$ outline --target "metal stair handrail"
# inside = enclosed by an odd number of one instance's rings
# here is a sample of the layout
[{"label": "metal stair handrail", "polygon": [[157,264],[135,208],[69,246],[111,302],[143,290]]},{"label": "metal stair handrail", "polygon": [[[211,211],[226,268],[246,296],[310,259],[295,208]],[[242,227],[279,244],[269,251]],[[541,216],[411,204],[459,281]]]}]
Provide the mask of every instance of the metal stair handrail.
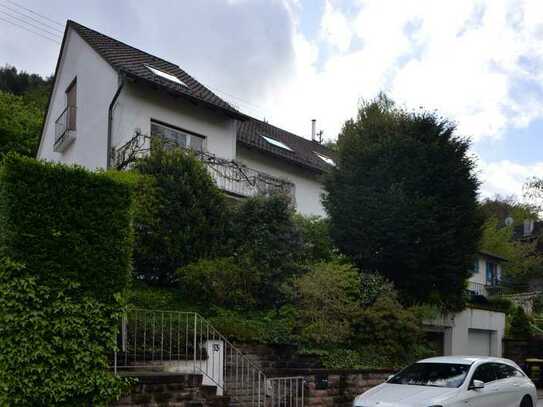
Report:
[{"label": "metal stair handrail", "polygon": [[304,377],[278,378],[268,378],[264,372],[214,327],[207,319],[195,312],[148,310],[137,308],[128,308],[122,319],[118,343],[119,351],[114,354],[113,368],[116,374],[121,370],[140,369],[161,369],[172,372],[203,374],[203,383],[216,386],[218,395],[228,395],[242,406],[303,406],[304,390]]}]

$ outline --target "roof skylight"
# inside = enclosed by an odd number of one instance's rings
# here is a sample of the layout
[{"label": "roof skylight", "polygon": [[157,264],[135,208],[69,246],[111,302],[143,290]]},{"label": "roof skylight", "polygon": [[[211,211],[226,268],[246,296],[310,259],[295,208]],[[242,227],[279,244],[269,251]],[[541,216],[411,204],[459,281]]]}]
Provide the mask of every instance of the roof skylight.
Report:
[{"label": "roof skylight", "polygon": [[152,73],[162,78],[178,84],[183,86],[188,87],[185,83],[175,76],[171,74],[167,73],[155,68],[148,65],[145,65]]},{"label": "roof skylight", "polygon": [[278,140],[274,139],[264,136],[262,136],[267,142],[277,147],[279,147],[290,151],[294,151],[292,149],[285,144]]},{"label": "roof skylight", "polygon": [[336,165],[334,160],[326,156],[316,152],[314,152],[319,158],[328,164],[332,166],[334,166]]}]

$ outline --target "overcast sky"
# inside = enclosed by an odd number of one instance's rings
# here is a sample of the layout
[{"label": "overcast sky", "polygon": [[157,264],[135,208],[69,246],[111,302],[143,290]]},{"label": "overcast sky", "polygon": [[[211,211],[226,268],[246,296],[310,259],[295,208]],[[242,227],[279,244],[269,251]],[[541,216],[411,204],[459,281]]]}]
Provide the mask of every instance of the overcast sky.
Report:
[{"label": "overcast sky", "polygon": [[[355,114],[359,100],[371,98],[382,90],[399,103],[410,108],[435,109],[457,123],[459,134],[472,138],[474,154],[478,156],[482,196],[521,194],[526,177],[543,174],[543,0],[180,0],[176,1],[96,0],[0,0],[0,64],[7,63],[28,71],[48,75],[54,71],[64,21],[71,19],[175,63],[242,110],[305,137],[309,137],[311,117],[316,119],[326,138],[335,139],[344,121]],[[37,35],[10,24],[7,20],[41,33]],[[48,29],[47,34],[37,27]]]}]

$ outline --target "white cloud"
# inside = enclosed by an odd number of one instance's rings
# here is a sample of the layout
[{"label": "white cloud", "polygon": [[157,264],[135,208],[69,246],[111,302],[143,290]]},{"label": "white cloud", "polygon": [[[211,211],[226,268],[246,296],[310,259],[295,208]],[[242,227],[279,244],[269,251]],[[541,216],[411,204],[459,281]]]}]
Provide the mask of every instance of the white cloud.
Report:
[{"label": "white cloud", "polygon": [[[317,5],[311,0],[205,0],[180,3],[172,0],[163,0],[158,7],[155,2],[143,1],[136,6],[128,1],[111,3],[106,0],[87,2],[76,8],[68,0],[51,0],[45,9],[40,0],[26,0],[25,5],[60,20],[69,17],[177,63],[206,84],[236,96],[232,101],[250,114],[264,116],[273,123],[308,137],[312,118],[318,118],[318,127],[324,129],[326,138],[335,138],[345,120],[355,115],[360,98],[373,98],[381,89],[409,107],[435,108],[457,122],[461,133],[477,140],[502,137],[506,130],[527,126],[536,119],[543,118],[543,0],[326,0],[314,38],[305,38],[301,25],[301,15]],[[11,63],[30,71],[49,73],[53,71],[58,45],[43,40],[41,47],[20,47],[21,43],[32,44],[38,39],[32,34],[5,25],[5,35],[0,38],[0,54],[5,57],[0,63]],[[482,195],[520,193],[526,177],[543,173],[543,164],[525,165],[509,161],[481,162]]]},{"label": "white cloud", "polygon": [[[288,78],[261,101],[272,120],[303,135],[307,134],[310,119],[315,116],[328,137],[335,137],[345,119],[354,115],[359,98],[372,98],[382,89],[396,100],[410,107],[422,106],[438,110],[458,123],[460,133],[476,141],[486,137],[499,138],[509,128],[524,127],[543,115],[543,101],[538,93],[524,95],[518,82],[541,88],[543,69],[530,69],[530,64],[537,63],[543,68],[543,2],[539,0],[454,0],[358,0],[358,12],[348,15],[333,1],[327,0],[321,22],[321,38],[305,39],[294,21],[295,69]],[[332,51],[323,55],[323,44],[332,45]]]},{"label": "white cloud", "polygon": [[527,165],[507,160],[492,162],[486,162],[479,159],[479,177],[482,183],[480,194],[481,198],[493,197],[496,195],[508,196],[513,195],[520,199],[524,199],[524,186],[527,180],[532,177],[543,177],[543,162]]},{"label": "white cloud", "polygon": [[347,51],[351,45],[352,35],[351,25],[346,16],[334,7],[330,0],[326,0],[325,5],[325,10],[321,20],[321,34],[325,40],[343,52]]}]

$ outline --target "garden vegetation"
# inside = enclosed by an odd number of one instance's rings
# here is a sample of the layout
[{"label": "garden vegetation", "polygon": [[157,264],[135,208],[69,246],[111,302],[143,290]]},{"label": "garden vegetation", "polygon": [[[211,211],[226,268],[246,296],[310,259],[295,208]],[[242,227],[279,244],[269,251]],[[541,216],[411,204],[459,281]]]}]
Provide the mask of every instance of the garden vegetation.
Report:
[{"label": "garden vegetation", "polygon": [[94,174],[80,168],[39,162],[10,152],[4,158],[0,166],[0,350],[0,405],[21,406],[70,406],[105,405],[119,397],[127,382],[108,372],[107,354],[112,353],[116,346],[118,320],[130,279],[132,244],[131,217],[131,186],[103,174]]}]

